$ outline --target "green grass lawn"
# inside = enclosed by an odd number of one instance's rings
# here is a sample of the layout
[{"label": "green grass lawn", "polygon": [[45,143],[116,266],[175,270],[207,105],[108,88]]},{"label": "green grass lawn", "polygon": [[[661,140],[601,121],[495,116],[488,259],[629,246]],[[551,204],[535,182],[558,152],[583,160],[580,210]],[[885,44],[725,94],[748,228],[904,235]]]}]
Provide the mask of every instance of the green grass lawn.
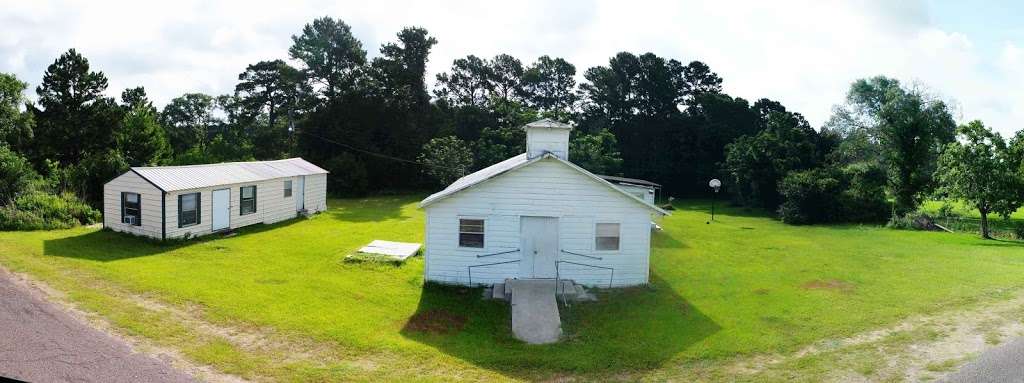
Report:
[{"label": "green grass lawn", "polygon": [[[788,226],[755,212],[732,208],[720,209],[715,222],[706,225],[708,204],[700,201],[676,201],[677,211],[661,221],[664,231],[654,234],[650,287],[603,292],[598,303],[578,304],[562,309],[566,340],[555,345],[529,346],[512,339],[506,304],[480,300],[481,290],[422,284],[423,260],[417,257],[403,266],[343,263],[341,258],[374,239],[422,242],[424,220],[415,196],[329,200],[330,210],[313,218],[243,229],[237,236],[163,245],[115,233],[86,228],[56,231],[0,233],[0,263],[11,270],[28,273],[69,294],[69,299],[105,317],[129,333],[179,348],[190,358],[245,377],[284,380],[372,380],[379,379],[450,380],[532,379],[576,375],[593,378],[673,374],[673,369],[695,363],[713,364],[743,355],[787,353],[822,339],[842,337],[894,323],[911,315],[954,309],[981,301],[1005,298],[1024,286],[1024,242],[984,241],[972,235],[905,231],[855,226]],[[133,294],[199,312],[205,322],[265,332],[330,351],[326,360],[311,361],[254,351],[253,347],[196,335],[195,330],[126,302]]]},{"label": "green grass lawn", "polygon": [[[921,206],[920,210],[936,218],[938,223],[952,230],[976,233],[980,231],[980,213],[975,209],[967,208],[964,203],[957,201],[948,202],[940,201],[927,201]],[[995,214],[988,214],[991,235],[1003,238],[1016,238],[1015,229],[1019,226],[1024,226],[1024,207],[1011,214],[1007,219]],[[951,207],[950,212],[953,217],[942,217],[941,208],[947,204]]]}]

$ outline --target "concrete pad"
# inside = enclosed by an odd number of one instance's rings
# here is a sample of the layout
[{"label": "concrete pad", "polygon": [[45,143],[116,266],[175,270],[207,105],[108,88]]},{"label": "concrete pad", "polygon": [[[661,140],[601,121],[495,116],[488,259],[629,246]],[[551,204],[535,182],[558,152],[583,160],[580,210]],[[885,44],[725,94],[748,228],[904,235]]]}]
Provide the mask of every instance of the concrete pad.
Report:
[{"label": "concrete pad", "polygon": [[421,244],[417,243],[410,243],[387,241],[379,240],[375,240],[357,252],[362,255],[375,256],[399,261],[403,261],[414,255],[420,250]]},{"label": "concrete pad", "polygon": [[512,329],[515,336],[519,339],[531,344],[544,344],[557,342],[561,334],[560,319],[555,294],[556,284],[554,280],[513,280],[506,284],[511,286]]}]

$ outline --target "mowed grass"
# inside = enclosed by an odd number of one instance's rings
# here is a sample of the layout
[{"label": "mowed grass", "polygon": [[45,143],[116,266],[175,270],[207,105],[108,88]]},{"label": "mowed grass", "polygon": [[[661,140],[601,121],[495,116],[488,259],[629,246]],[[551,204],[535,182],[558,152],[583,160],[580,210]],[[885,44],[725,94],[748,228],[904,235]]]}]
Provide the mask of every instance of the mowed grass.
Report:
[{"label": "mowed grass", "polygon": [[[212,237],[175,244],[158,244],[121,234],[85,228],[57,231],[0,233],[0,263],[13,271],[25,272],[70,292],[70,297],[132,332],[180,348],[191,358],[246,377],[268,376],[279,380],[385,379],[490,380],[496,377],[532,379],[576,375],[598,379],[648,374],[663,377],[694,363],[712,366],[742,355],[787,353],[822,339],[837,338],[895,323],[911,315],[934,313],[1010,296],[1024,286],[1024,242],[984,241],[967,234],[902,231],[860,226],[788,226],[755,211],[723,207],[709,225],[706,201],[677,201],[673,215],[660,221],[664,229],[653,236],[651,286],[603,292],[598,303],[575,304],[562,310],[565,341],[549,346],[526,346],[511,337],[507,305],[480,299],[481,290],[422,284],[423,259],[417,258],[402,266],[343,263],[343,257],[374,239],[422,242],[424,221],[416,196],[330,200],[330,210],[313,218],[243,229],[233,238]],[[103,286],[124,290],[178,307],[200,307],[204,320],[220,325],[254,329],[310,340],[333,349],[328,360],[293,365],[218,341],[198,342],[187,327],[142,314],[126,315]],[[358,368],[351,360],[370,360],[395,367]]]}]

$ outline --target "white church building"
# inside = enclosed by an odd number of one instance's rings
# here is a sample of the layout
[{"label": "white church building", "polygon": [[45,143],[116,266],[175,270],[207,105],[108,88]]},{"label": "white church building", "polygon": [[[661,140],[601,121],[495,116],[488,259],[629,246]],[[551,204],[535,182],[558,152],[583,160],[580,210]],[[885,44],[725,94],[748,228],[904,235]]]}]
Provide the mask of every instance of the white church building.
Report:
[{"label": "white church building", "polygon": [[547,119],[543,119],[524,126],[527,138],[527,152],[462,177],[443,190],[424,199],[419,205],[426,211],[425,280],[451,284],[474,285],[499,283],[507,279],[551,279],[572,280],[579,284],[599,287],[640,285],[648,283],[652,218],[670,214],[651,203],[570,162],[569,141],[571,126]]}]

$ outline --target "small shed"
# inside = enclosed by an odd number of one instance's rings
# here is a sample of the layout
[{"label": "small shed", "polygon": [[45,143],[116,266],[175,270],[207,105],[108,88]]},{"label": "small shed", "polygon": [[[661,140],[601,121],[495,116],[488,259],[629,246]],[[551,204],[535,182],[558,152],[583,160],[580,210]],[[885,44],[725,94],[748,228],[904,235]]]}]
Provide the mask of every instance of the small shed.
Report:
[{"label": "small shed", "polygon": [[657,194],[661,189],[661,185],[653,182],[640,179],[622,177],[605,175],[599,175],[597,176],[615,185],[626,192],[634,195],[653,205],[656,203]]},{"label": "small shed", "polygon": [[510,279],[561,279],[592,286],[625,286],[646,284],[649,280],[650,224],[652,218],[670,214],[645,200],[570,162],[569,137],[572,126],[546,119],[526,124],[527,152],[463,177],[419,203],[426,212],[425,276],[428,281],[468,285],[491,284]]},{"label": "small shed", "polygon": [[326,183],[327,171],[300,158],[282,160],[153,167],[134,167],[104,185],[103,222],[105,228],[160,239],[199,236],[259,223],[274,223],[294,217],[326,210]]}]

